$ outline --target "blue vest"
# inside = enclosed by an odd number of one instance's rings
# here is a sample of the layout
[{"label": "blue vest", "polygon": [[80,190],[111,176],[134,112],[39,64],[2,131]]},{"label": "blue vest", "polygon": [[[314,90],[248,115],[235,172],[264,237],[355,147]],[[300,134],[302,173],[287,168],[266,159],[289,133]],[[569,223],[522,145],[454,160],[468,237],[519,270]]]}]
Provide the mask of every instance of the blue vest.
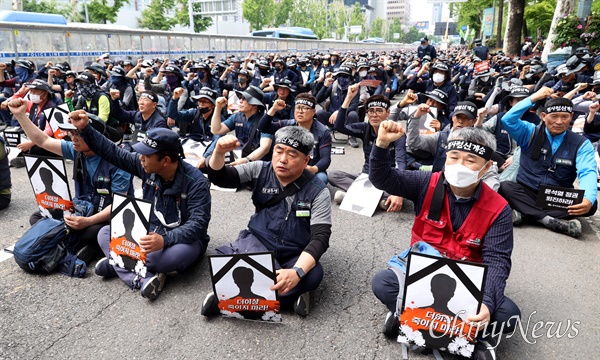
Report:
[{"label": "blue vest", "polygon": [[506,130],[503,125],[501,119],[507,112],[503,112],[498,114],[497,115],[496,119],[496,124],[494,134],[496,141],[496,145],[497,147],[496,152],[502,155],[508,155],[512,149],[512,145],[511,138]]},{"label": "blue vest", "polygon": [[433,161],[432,172],[438,172],[443,170],[444,168],[446,157],[446,151],[448,140],[448,136],[450,132],[450,128],[446,128],[440,132],[438,137],[437,150]]},{"label": "blue vest", "polygon": [[4,140],[0,135],[0,146],[4,147],[6,153],[3,159],[0,159],[0,190],[11,188],[11,181],[9,165],[8,156],[8,149]]},{"label": "blue vest", "polygon": [[245,116],[242,112],[238,112],[234,114],[235,118],[234,117],[235,135],[243,147],[250,141],[252,141],[252,150],[256,149],[260,146],[261,132],[257,129],[254,136],[254,139],[249,139],[254,123],[260,121],[263,115],[263,112],[259,110],[259,111],[246,120]]},{"label": "blue vest", "polygon": [[259,176],[254,182],[252,199],[257,211],[250,219],[248,226],[251,233],[258,238],[269,251],[273,251],[276,259],[281,263],[299,255],[311,240],[310,217],[297,217],[297,210],[311,210],[312,204],[317,197],[326,187],[314,174],[309,174],[310,180],[298,191],[292,196],[293,201],[290,209],[286,199],[268,208],[262,208],[265,204],[283,190],[273,170],[271,162],[264,162]]},{"label": "blue vest", "polygon": [[[119,169],[102,158],[100,161],[96,170],[92,177],[91,183],[85,160],[85,155],[77,151],[75,158],[74,163],[73,175],[75,186],[75,192],[76,198],[89,201],[93,204],[94,208],[93,214],[95,214],[101,211],[112,203],[112,193],[111,186],[114,173]],[[130,183],[128,195],[133,195],[133,187]]]},{"label": "blue vest", "polygon": [[[576,161],[578,150],[586,139],[579,135],[567,130],[565,135],[561,144],[553,156],[551,145],[545,133],[545,128],[540,124],[535,130],[533,138],[527,149],[521,153],[520,161],[520,165],[517,177],[517,182],[532,189],[538,189],[540,185],[549,185],[569,188],[573,188],[573,183],[577,176]],[[536,142],[539,136],[543,136],[544,141],[541,150],[538,160],[532,158]]]}]

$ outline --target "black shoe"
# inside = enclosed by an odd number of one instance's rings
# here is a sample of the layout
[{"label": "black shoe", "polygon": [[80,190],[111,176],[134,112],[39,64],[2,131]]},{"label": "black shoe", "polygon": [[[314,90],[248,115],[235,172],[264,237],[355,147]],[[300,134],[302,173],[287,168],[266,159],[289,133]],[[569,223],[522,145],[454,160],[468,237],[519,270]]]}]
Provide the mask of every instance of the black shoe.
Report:
[{"label": "black shoe", "polygon": [[395,314],[390,311],[389,311],[386,316],[384,324],[383,332],[386,337],[393,339],[397,338],[399,333],[399,319]]},{"label": "black shoe", "polygon": [[161,293],[166,280],[166,275],[162,273],[159,273],[149,279],[145,279],[141,288],[140,292],[141,296],[150,300],[155,300],[159,297]]},{"label": "black shoe", "polygon": [[359,146],[357,139],[354,137],[349,137],[348,141],[349,145],[353,148],[358,148]]},{"label": "black shoe", "polygon": [[493,345],[489,341],[481,339],[478,339],[475,345],[473,353],[471,359],[476,360],[496,360],[495,349]]},{"label": "black shoe", "polygon": [[97,245],[87,245],[78,250],[76,254],[77,258],[89,264],[99,257],[101,253],[101,252]]},{"label": "black shoe", "polygon": [[10,165],[11,167],[20,168],[25,167],[25,161],[23,156],[17,156],[17,157],[13,159],[10,161]]},{"label": "black shoe", "polygon": [[205,298],[202,305],[201,311],[201,315],[208,317],[211,316],[215,316],[219,314],[220,313],[220,309],[218,307],[218,301],[217,296],[213,293],[215,292],[210,292]]},{"label": "black shoe", "polygon": [[513,209],[512,212],[512,218],[513,226],[519,226],[522,222],[522,214],[518,211]]},{"label": "black shoe", "polygon": [[104,257],[96,263],[95,268],[95,274],[106,278],[112,278],[117,276],[117,274],[113,266],[109,263],[109,259],[106,257]]},{"label": "black shoe", "polygon": [[310,296],[309,292],[304,292],[306,293],[301,294],[298,298],[294,304],[294,311],[299,315],[305,317],[309,315],[310,311]]},{"label": "black shoe", "polygon": [[569,220],[562,220],[553,218],[549,221],[548,228],[556,232],[562,233],[575,238],[580,237],[582,229],[581,228],[581,223],[577,219]]}]

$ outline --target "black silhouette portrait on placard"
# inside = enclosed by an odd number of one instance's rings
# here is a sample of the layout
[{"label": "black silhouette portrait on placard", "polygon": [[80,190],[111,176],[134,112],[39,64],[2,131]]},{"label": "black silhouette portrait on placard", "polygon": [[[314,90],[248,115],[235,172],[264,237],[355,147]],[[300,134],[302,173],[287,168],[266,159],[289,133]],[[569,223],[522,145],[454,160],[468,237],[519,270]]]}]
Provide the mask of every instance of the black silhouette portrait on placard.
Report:
[{"label": "black silhouette portrait on placard", "polygon": [[[133,237],[132,232],[135,223],[136,217],[134,212],[130,209],[127,208],[123,210],[122,219],[125,230],[123,234],[116,238],[122,239],[123,238],[134,243],[136,242]],[[137,260],[131,257],[127,256],[122,256],[123,262],[126,268],[134,268],[137,262]]]},{"label": "black silhouette portrait on placard", "polygon": [[423,308],[433,308],[436,312],[454,317],[455,315],[448,307],[448,303],[454,296],[457,284],[455,279],[446,274],[440,273],[432,277],[431,282],[431,292],[434,299],[433,304],[432,304]]},{"label": "black silhouette portrait on placard", "polygon": [[39,193],[56,197],[62,198],[62,196],[58,195],[54,190],[52,186],[54,182],[53,175],[52,171],[46,168],[41,167],[39,171],[39,175],[43,184],[45,189]]},{"label": "black silhouette portrait on placard", "polygon": [[63,113],[59,112],[55,112],[54,115],[54,117],[58,123],[64,124],[65,122],[65,120],[63,116]]},{"label": "black silhouette portrait on placard", "polygon": [[[439,320],[439,322],[445,322],[450,325],[454,322],[455,313],[448,308],[448,304],[455,294],[457,283],[455,279],[446,274],[440,273],[433,276],[431,280],[431,292],[434,300],[432,304],[427,306],[421,306],[422,309],[431,308],[438,314],[447,315],[446,320]],[[426,344],[433,345],[437,348],[448,348],[452,338],[445,336],[440,337],[440,333],[435,336],[431,336],[429,329],[425,330],[419,330],[422,334]]]},{"label": "black silhouette portrait on placard", "polygon": [[240,291],[238,295],[234,296],[233,298],[237,297],[246,298],[256,298],[265,300],[265,298],[252,292],[251,288],[254,281],[254,273],[252,269],[245,267],[238,267],[232,271],[232,276],[235,283],[238,287]]},{"label": "black silhouette portrait on placard", "polygon": [[[235,283],[238,287],[240,292],[232,298],[240,297],[246,299],[256,299],[267,300],[262,296],[258,295],[252,292],[251,288],[254,281],[254,272],[252,269],[245,267],[238,267],[233,270],[232,275],[233,279]],[[252,311],[239,311],[239,314],[245,318],[251,320],[258,320],[262,318],[264,312]]]}]

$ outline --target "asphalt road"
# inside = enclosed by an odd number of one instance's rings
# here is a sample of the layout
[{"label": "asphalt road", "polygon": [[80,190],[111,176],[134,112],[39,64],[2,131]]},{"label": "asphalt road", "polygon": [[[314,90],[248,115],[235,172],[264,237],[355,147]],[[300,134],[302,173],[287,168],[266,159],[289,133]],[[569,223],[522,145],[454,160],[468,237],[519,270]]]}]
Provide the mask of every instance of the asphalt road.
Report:
[{"label": "asphalt road", "polygon": [[[391,255],[408,247],[414,215],[412,205],[407,203],[401,213],[377,212],[370,218],[333,208],[333,231],[330,250],[321,258],[326,275],[319,289],[312,296],[312,312],[307,318],[300,318],[288,310],[283,312],[283,324],[271,324],[220,318],[207,319],[200,315],[200,307],[205,294],[211,290],[207,259],[185,273],[168,279],[164,292],[157,301],[150,302],[128,288],[118,279],[104,280],[94,275],[91,265],[84,280],[58,275],[33,275],[25,273],[10,259],[0,263],[0,359],[107,359],[158,359],[297,359],[396,359],[401,357],[401,346],[380,334],[386,310],[372,294],[370,283],[373,274],[384,268]],[[578,241],[536,226],[516,227],[512,271],[505,293],[520,306],[523,314],[523,332],[502,341],[497,350],[498,359],[597,359],[600,336],[599,305],[599,217],[594,217],[584,222],[584,232]],[[208,253],[214,253],[214,248],[235,239],[239,231],[245,227],[253,209],[248,191],[233,193],[213,191],[212,216],[209,231],[211,238]],[[28,227],[28,217],[35,209],[33,194],[24,169],[12,169],[13,199],[11,206],[0,214],[0,247],[11,246]],[[332,168],[356,172],[362,165],[362,150],[346,147],[346,155],[334,155]],[[410,351],[410,359],[428,359],[434,357]],[[561,335],[546,335],[550,326],[553,334],[558,330]]]}]

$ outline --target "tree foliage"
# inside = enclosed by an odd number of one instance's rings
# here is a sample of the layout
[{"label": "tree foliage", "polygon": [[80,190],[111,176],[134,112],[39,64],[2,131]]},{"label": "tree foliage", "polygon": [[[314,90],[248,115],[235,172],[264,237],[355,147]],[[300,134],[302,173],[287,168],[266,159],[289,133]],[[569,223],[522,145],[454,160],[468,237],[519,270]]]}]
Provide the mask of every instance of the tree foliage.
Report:
[{"label": "tree foliage", "polygon": [[362,34],[355,34],[349,35],[350,40],[361,39],[365,37],[366,32],[365,25],[366,21],[365,20],[365,16],[362,11],[358,2],[355,2],[351,10],[349,20],[349,25],[354,26],[361,25],[363,30]]},{"label": "tree foliage", "polygon": [[[402,28],[402,24],[399,18],[394,18],[389,25],[388,31],[388,35],[386,41],[389,42],[400,42],[403,34]],[[396,33],[400,34],[401,38],[399,39],[394,39],[393,34]]]},{"label": "tree foliage", "polygon": [[455,3],[450,3],[450,9],[452,14],[457,16],[458,27],[465,25],[470,27],[468,28],[474,29],[476,34],[480,34],[483,20],[483,10],[493,6],[493,0],[469,0],[465,2]]},{"label": "tree foliage", "polygon": [[23,11],[27,12],[31,12],[53,14],[57,14],[62,15],[67,18],[71,18],[72,6],[59,3],[55,0],[43,0],[39,1],[33,0],[22,0]]},{"label": "tree foliage", "polygon": [[549,32],[553,17],[554,10],[556,6],[556,0],[530,0],[525,9],[524,17],[530,33],[529,35],[537,35],[538,32],[545,36]]},{"label": "tree foliage", "polygon": [[160,30],[165,31],[169,30],[179,22],[176,18],[165,16],[166,12],[175,6],[174,0],[153,0],[142,12],[142,17],[138,19],[138,23],[141,28],[146,28],[152,30]]},{"label": "tree foliage", "polygon": [[372,37],[380,37],[382,38],[384,34],[384,20],[378,17],[376,17],[372,22],[369,31],[369,36]]},{"label": "tree foliage", "polygon": [[242,3],[242,14],[243,18],[247,20],[250,24],[251,30],[260,30],[273,22],[273,18],[275,5],[273,0],[244,0]]},{"label": "tree foliage", "polygon": [[[176,0],[175,8],[176,10],[175,14],[175,18],[178,24],[184,26],[189,26],[189,15],[188,0]],[[206,17],[199,15],[194,15],[193,19],[194,27],[194,32],[201,32],[205,30],[212,25],[213,21],[211,17]],[[194,12],[201,12],[201,3],[194,3],[192,4]]]},{"label": "tree foliage", "polygon": [[[127,3],[128,4],[130,0],[91,0],[87,5],[90,23],[101,23],[105,24],[109,22],[112,23],[116,22],[118,13],[121,8]],[[85,18],[85,11],[82,5],[82,14]]]},{"label": "tree foliage", "polygon": [[295,0],[281,0],[276,7],[274,15],[273,25],[276,27],[287,24],[288,20],[290,16],[294,11]]}]

